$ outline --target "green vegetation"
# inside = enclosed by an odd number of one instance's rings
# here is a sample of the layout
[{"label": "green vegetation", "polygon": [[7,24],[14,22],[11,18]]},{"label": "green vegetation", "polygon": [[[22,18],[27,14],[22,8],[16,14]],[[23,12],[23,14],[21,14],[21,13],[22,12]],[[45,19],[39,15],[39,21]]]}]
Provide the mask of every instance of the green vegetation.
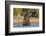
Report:
[{"label": "green vegetation", "polygon": [[20,15],[23,16],[26,14],[26,16],[35,17],[39,17],[39,9],[30,9],[18,8],[14,8],[13,11],[14,12],[13,15],[16,16]]},{"label": "green vegetation", "polygon": [[37,9],[35,10],[34,11],[33,13],[32,11],[32,17],[39,17],[39,10]]},{"label": "green vegetation", "polygon": [[16,16],[20,14],[22,11],[22,9],[18,8],[14,8],[13,11],[14,12],[13,15],[15,16],[16,14]]}]

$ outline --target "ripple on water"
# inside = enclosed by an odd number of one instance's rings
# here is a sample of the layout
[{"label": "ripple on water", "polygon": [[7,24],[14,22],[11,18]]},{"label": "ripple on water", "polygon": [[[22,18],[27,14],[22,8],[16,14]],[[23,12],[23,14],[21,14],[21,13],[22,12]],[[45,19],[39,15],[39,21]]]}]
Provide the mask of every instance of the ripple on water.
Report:
[{"label": "ripple on water", "polygon": [[37,23],[34,24],[32,24],[25,26],[22,25],[24,24],[15,24],[15,22],[13,27],[19,27],[17,28],[22,27],[39,27],[39,23],[35,24]]}]

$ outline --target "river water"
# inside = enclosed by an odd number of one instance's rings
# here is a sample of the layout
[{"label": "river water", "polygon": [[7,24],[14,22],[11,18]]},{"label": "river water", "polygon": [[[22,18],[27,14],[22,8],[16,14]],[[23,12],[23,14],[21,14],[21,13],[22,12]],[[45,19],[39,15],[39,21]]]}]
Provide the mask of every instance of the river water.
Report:
[{"label": "river water", "polygon": [[39,23],[34,23],[33,25],[33,23],[29,25],[25,26],[22,24],[16,24],[14,23],[13,27],[19,27],[17,28],[28,27],[39,27]]}]

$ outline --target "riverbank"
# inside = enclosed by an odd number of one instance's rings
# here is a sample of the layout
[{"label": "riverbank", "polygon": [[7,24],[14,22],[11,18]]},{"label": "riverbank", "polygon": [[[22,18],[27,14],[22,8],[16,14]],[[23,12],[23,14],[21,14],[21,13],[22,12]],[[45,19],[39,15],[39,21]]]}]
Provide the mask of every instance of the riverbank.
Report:
[{"label": "riverbank", "polygon": [[[16,16],[13,17],[13,22],[16,23],[23,23],[24,17],[22,16],[16,17],[18,16],[14,17]],[[39,18],[35,17],[30,17],[29,22],[34,24],[35,23],[39,23]]]}]

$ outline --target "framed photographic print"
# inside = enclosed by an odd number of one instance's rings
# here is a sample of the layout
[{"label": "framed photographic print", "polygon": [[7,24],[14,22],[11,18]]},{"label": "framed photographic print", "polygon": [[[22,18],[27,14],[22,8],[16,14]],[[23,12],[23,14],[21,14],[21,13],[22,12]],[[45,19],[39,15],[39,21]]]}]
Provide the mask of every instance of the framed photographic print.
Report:
[{"label": "framed photographic print", "polygon": [[44,33],[45,31],[45,3],[39,2],[28,2],[16,1],[5,1],[5,27],[6,35],[10,35],[23,34],[31,34]]}]

